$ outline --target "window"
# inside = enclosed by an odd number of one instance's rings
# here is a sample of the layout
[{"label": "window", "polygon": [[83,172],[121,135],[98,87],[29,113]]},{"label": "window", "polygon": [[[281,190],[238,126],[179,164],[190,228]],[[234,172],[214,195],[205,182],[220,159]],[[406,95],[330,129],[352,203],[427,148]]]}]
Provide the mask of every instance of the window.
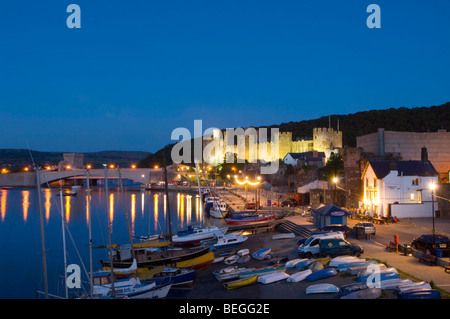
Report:
[{"label": "window", "polygon": [[375,177],[373,180],[373,187],[377,187],[377,180]]},{"label": "window", "polygon": [[417,186],[419,185],[419,179],[417,178],[412,180],[412,185]]}]

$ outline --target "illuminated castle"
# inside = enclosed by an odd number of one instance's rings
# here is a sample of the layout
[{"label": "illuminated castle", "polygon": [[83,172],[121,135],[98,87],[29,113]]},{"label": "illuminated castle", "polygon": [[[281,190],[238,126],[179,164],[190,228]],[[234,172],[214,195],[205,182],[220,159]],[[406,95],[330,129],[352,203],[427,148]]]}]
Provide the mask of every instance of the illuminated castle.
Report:
[{"label": "illuminated castle", "polygon": [[[313,139],[292,140],[292,132],[279,132],[278,148],[271,144],[275,141],[270,141],[262,143],[253,141],[248,135],[245,135],[245,143],[240,144],[235,137],[233,142],[227,145],[227,134],[223,131],[223,143],[219,145],[218,150],[215,150],[207,156],[209,163],[222,163],[224,159],[225,154],[229,153],[237,154],[238,159],[244,159],[250,162],[256,160],[270,162],[282,159],[289,153],[302,153],[312,151],[324,152],[329,155],[331,150],[342,148],[342,131],[337,131],[332,128],[313,128]],[[203,149],[208,144],[215,141],[218,142],[220,135],[220,130],[214,130],[212,140],[205,141]],[[270,135],[270,129],[267,134]]]}]

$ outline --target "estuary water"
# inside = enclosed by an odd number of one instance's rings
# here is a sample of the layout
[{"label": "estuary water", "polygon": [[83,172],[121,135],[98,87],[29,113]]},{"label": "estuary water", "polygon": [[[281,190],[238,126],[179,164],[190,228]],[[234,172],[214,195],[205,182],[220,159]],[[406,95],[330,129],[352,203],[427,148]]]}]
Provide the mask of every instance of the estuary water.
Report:
[{"label": "estuary water", "polygon": [[[89,212],[86,188],[77,189],[77,196],[62,196],[62,212],[67,223],[65,234],[67,253],[67,264],[78,264],[81,270],[82,289],[69,289],[69,297],[88,291],[87,275],[84,269],[89,270],[89,220],[91,223],[93,243],[94,247],[108,244],[108,206],[110,210],[110,218],[112,222],[112,244],[129,244],[129,237],[126,214],[127,213],[131,230],[133,236],[168,233],[168,212],[164,204],[167,199],[163,192],[146,191],[136,187],[126,186],[123,195],[115,180],[110,182],[108,199],[103,186],[96,186],[91,189],[91,207]],[[44,298],[35,291],[44,291],[44,284],[42,266],[42,254],[38,196],[36,188],[16,188],[0,191],[0,299],[18,298],[23,299]],[[41,194],[45,234],[46,257],[47,261],[49,293],[60,296],[65,296],[62,219],[61,214],[61,201],[58,188],[42,188]],[[169,191],[169,203],[172,232],[185,229],[187,225],[202,222],[199,196],[195,192]],[[93,271],[101,269],[100,260],[108,260],[108,249],[96,248],[93,252]]]}]

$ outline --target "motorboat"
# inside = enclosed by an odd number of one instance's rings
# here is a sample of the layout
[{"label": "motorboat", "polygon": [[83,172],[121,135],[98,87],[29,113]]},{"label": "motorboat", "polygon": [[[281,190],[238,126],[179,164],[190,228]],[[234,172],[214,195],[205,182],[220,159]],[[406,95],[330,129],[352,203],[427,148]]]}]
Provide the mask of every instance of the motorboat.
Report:
[{"label": "motorboat", "polygon": [[225,249],[237,246],[245,242],[248,238],[247,236],[237,236],[233,234],[224,234],[220,232],[215,232],[215,238],[217,241],[213,244],[211,245],[211,249],[217,249],[215,250]]},{"label": "motorboat", "polygon": [[227,226],[219,228],[216,226],[211,226],[209,227],[201,225],[189,225],[186,230],[181,231],[177,232],[177,234],[172,236],[172,242],[174,246],[197,246],[201,245],[201,241],[209,240],[215,238],[215,232],[219,231],[224,234],[228,230]]},{"label": "motorboat", "polygon": [[227,205],[225,202],[221,201],[217,202],[214,202],[209,212],[210,216],[219,219],[223,219],[226,217],[227,213]]}]

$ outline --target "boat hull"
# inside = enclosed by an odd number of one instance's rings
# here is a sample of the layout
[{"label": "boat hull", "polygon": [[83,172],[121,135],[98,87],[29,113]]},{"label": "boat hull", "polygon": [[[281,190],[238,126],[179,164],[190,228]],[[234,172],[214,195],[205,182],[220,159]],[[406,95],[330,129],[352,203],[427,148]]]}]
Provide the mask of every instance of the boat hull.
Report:
[{"label": "boat hull", "polygon": [[240,218],[236,217],[232,218],[225,218],[225,221],[230,225],[234,225],[239,226],[253,224],[270,222],[276,219],[274,215],[266,215],[268,216],[248,217],[244,217]]},{"label": "boat hull", "polygon": [[326,269],[319,270],[307,276],[305,279],[310,282],[322,279],[334,276],[338,274],[337,270],[333,268],[324,268]]},{"label": "boat hull", "polygon": [[359,290],[348,294],[341,297],[341,299],[376,299],[380,297],[381,295],[382,290],[379,288],[369,288],[365,289]]},{"label": "boat hull", "polygon": [[339,288],[337,286],[330,284],[316,284],[314,285],[308,286],[306,289],[306,294],[311,294],[330,293],[337,293],[339,292]]},{"label": "boat hull", "polygon": [[441,299],[441,295],[439,291],[438,290],[430,289],[412,289],[402,292],[401,291],[398,295],[398,299]]},{"label": "boat hull", "polygon": [[229,290],[234,289],[235,289],[251,285],[257,282],[258,277],[259,276],[255,275],[254,276],[247,278],[237,280],[230,282],[224,284],[224,287]]},{"label": "boat hull", "polygon": [[289,282],[299,282],[303,280],[312,273],[312,270],[310,269],[306,269],[308,270],[300,271],[291,275],[287,280]]}]

